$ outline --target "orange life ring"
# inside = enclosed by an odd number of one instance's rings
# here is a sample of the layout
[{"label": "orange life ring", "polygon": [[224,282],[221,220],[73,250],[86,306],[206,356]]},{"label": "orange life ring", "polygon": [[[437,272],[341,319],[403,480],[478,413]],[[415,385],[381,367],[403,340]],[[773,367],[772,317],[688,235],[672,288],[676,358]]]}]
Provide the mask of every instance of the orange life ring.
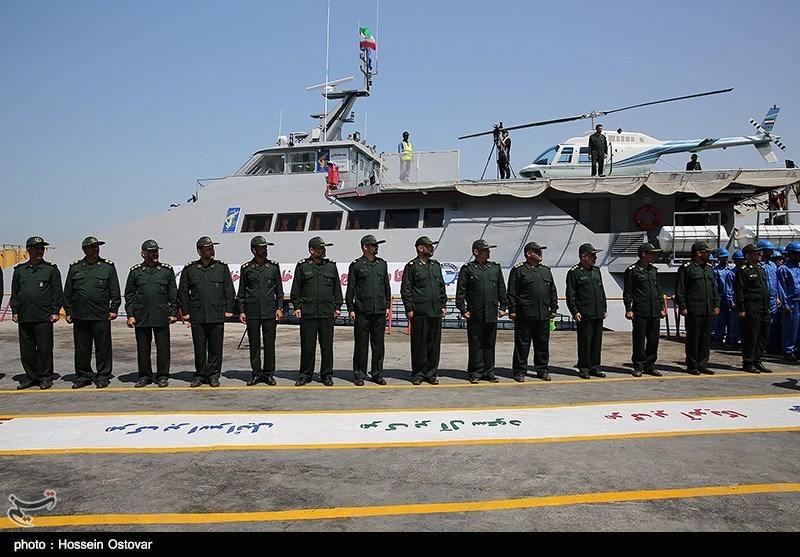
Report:
[{"label": "orange life ring", "polygon": [[[661,223],[661,216],[658,210],[654,206],[647,204],[641,207],[635,214],[634,216],[636,224],[641,230],[651,230],[657,228]],[[652,219],[644,220],[643,216],[648,213],[652,215]]]}]

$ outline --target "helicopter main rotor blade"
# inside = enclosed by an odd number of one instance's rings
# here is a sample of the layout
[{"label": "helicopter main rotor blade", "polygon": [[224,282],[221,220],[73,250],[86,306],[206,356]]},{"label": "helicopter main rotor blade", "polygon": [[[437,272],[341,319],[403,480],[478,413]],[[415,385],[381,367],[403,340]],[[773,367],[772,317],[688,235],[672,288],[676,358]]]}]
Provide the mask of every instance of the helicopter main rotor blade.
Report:
[{"label": "helicopter main rotor blade", "polygon": [[[563,118],[543,121],[521,125],[511,126],[505,126],[501,129],[508,131],[551,124],[569,122],[589,117],[585,115],[576,116]],[[493,134],[494,130],[466,135],[458,137],[458,140]]]},{"label": "helicopter main rotor blade", "polygon": [[734,88],[729,88],[727,89],[719,90],[696,94],[672,98],[638,104],[611,110],[599,112],[602,115],[606,115],[617,112],[631,109],[646,106],[669,102],[705,96],[730,92]]}]

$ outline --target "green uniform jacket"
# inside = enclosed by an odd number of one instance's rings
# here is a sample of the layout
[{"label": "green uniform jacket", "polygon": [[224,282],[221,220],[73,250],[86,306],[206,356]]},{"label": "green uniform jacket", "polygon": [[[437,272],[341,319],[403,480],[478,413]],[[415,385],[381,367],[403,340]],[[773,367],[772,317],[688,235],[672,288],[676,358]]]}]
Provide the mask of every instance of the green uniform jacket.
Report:
[{"label": "green uniform jacket", "polygon": [[414,312],[414,317],[441,317],[442,308],[446,306],[447,298],[445,285],[440,264],[435,259],[430,259],[426,265],[417,257],[407,263],[404,269],[401,284],[401,297],[404,305],[405,313]]},{"label": "green uniform jacket", "polygon": [[713,269],[710,264],[699,264],[694,261],[689,261],[679,267],[676,280],[675,299],[680,311],[687,310],[689,314],[698,315],[714,315],[714,308],[720,307],[720,296],[715,285]]},{"label": "green uniform jacket", "polygon": [[239,304],[240,312],[253,319],[274,319],[277,310],[282,309],[284,296],[281,270],[278,262],[267,259],[263,265],[258,265],[254,259],[241,266],[237,300]]},{"label": "green uniform jacket", "polygon": [[175,276],[173,268],[169,264],[160,263],[151,269],[142,263],[131,267],[127,278],[125,292],[126,308],[127,316],[135,318],[137,327],[163,327],[169,324],[168,317],[177,317],[177,289]]},{"label": "green uniform jacket", "polygon": [[638,262],[628,267],[625,272],[624,281],[623,299],[626,312],[633,311],[635,318],[647,318],[660,317],[663,310],[663,294],[658,282],[657,268],[652,264],[648,268],[642,267]]},{"label": "green uniform jacket", "polygon": [[459,273],[457,285],[456,306],[462,314],[468,312],[470,313],[470,319],[476,319],[486,322],[498,322],[498,310],[506,310],[508,303],[505,283],[500,264],[489,260],[484,266],[472,261],[462,266]]},{"label": "green uniform jacket", "polygon": [[63,304],[63,293],[60,272],[55,264],[43,261],[34,267],[27,262],[21,263],[14,268],[12,279],[10,303],[13,315],[18,316],[18,323],[39,322],[50,321],[51,315],[58,315]]},{"label": "green uniform jacket", "polygon": [[180,283],[178,291],[178,303],[184,315],[190,315],[190,321],[194,323],[219,323],[225,321],[225,313],[233,313],[235,294],[229,268],[226,262],[219,260],[211,260],[208,266],[203,266],[200,260],[188,262],[181,272]]},{"label": "green uniform jacket", "polygon": [[750,312],[769,313],[770,309],[770,299],[766,273],[763,267],[746,262],[741,267],[736,270],[735,277],[735,296],[738,312]]},{"label": "green uniform jacket", "polygon": [[67,315],[74,319],[83,320],[97,320],[108,319],[110,313],[117,313],[121,304],[120,286],[116,269],[112,261],[105,259],[99,259],[94,265],[89,265],[84,258],[71,264],[67,275],[64,290],[64,308]]},{"label": "green uniform jacket", "polygon": [[592,156],[598,156],[607,155],[608,151],[608,145],[606,137],[602,134],[594,133],[589,136],[589,140],[588,144],[589,152]]},{"label": "green uniform jacket", "polygon": [[302,318],[329,318],[334,317],[334,312],[340,309],[343,299],[340,279],[336,263],[326,258],[320,264],[316,264],[310,257],[298,261],[295,270],[291,293],[291,300],[295,310],[299,309],[302,313]]},{"label": "green uniform jacket", "polygon": [[508,282],[508,292],[509,312],[521,317],[538,320],[550,320],[552,314],[558,314],[558,300],[556,287],[550,268],[542,264],[534,267],[524,262],[520,262],[511,269]]},{"label": "green uniform jacket", "polygon": [[569,270],[566,277],[566,302],[569,310],[573,316],[579,312],[583,319],[602,319],[607,311],[607,303],[600,270],[598,267],[594,266],[587,270],[580,265],[576,265]]},{"label": "green uniform jacket", "polygon": [[364,315],[372,315],[383,314],[391,307],[391,289],[386,261],[376,256],[371,263],[366,257],[362,256],[351,262],[348,272],[348,280],[345,298],[348,312],[354,312]]}]

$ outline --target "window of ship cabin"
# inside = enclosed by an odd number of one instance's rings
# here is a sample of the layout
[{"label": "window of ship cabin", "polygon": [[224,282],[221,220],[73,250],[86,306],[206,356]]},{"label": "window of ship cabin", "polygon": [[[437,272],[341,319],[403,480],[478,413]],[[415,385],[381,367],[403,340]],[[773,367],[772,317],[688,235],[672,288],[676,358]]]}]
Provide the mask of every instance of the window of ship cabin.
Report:
[{"label": "window of ship cabin", "polygon": [[573,151],[574,151],[573,147],[564,147],[561,152],[559,156],[558,163],[571,163],[572,159]]},{"label": "window of ship cabin", "polygon": [[278,214],[276,220],[274,231],[276,232],[289,231],[304,231],[307,214],[305,213],[285,213],[283,214]]},{"label": "window of ship cabin", "polygon": [[273,214],[245,214],[241,230],[241,233],[252,232],[269,232],[271,228],[273,218]]},{"label": "window of ship cabin", "polygon": [[255,175],[276,174],[280,174],[284,173],[285,158],[283,154],[273,154],[269,155],[263,155],[252,168],[247,171],[246,175],[254,176]]},{"label": "window of ship cabin", "polygon": [[313,151],[300,151],[302,152],[289,153],[288,157],[289,163],[289,173],[311,173],[315,171],[316,159],[316,153]]},{"label": "window of ship cabin", "polygon": [[443,227],[444,215],[444,208],[424,208],[423,225],[424,228],[439,228]]},{"label": "window of ship cabin", "polygon": [[588,147],[581,147],[579,153],[579,163],[590,163],[589,155],[589,151]]},{"label": "window of ship cabin", "polygon": [[311,220],[309,230],[340,230],[341,226],[343,212],[315,212],[311,214]]},{"label": "window of ship cabin", "polygon": [[387,209],[386,212],[384,222],[384,228],[389,229],[412,228],[417,228],[419,223],[419,209]]},{"label": "window of ship cabin", "polygon": [[550,165],[554,159],[558,148],[557,146],[556,146],[549,149],[540,155],[536,158],[533,164],[542,165]]},{"label": "window of ship cabin", "polygon": [[380,221],[380,210],[368,210],[366,211],[355,211],[348,213],[348,217],[346,227],[349,230],[378,229]]}]

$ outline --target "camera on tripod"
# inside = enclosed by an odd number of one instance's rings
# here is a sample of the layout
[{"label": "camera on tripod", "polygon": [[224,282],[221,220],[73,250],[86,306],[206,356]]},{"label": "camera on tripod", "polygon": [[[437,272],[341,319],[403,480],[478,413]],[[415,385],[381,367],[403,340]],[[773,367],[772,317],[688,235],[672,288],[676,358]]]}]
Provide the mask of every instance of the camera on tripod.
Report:
[{"label": "camera on tripod", "polygon": [[499,122],[498,124],[494,124],[492,133],[493,135],[493,140],[495,145],[498,145],[500,140],[500,135],[503,130],[503,122]]}]

